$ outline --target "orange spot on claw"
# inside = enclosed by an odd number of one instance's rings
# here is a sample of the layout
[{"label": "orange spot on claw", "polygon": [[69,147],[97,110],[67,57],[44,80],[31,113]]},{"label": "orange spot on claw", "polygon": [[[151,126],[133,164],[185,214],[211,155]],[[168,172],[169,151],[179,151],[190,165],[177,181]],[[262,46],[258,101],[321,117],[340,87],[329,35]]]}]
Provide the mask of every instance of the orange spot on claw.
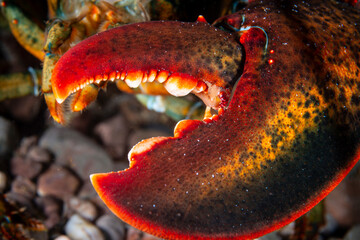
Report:
[{"label": "orange spot on claw", "polygon": [[271,51],[270,49],[270,54],[273,54],[274,52],[273,48]]},{"label": "orange spot on claw", "polygon": [[273,59],[269,59],[268,62],[271,66],[274,62],[274,60]]},{"label": "orange spot on claw", "polygon": [[12,22],[14,24],[18,24],[18,20],[17,19],[13,19]]}]

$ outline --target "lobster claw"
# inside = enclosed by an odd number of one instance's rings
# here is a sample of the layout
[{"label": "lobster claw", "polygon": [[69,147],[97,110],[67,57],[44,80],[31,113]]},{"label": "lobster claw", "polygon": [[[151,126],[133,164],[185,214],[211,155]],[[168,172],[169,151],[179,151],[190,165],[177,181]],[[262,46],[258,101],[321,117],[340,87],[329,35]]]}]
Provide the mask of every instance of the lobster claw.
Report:
[{"label": "lobster claw", "polygon": [[[175,128],[173,137],[158,137],[145,140],[135,145],[129,154],[130,167],[124,171],[93,174],[91,178],[93,186],[107,206],[119,217],[135,227],[160,237],[171,239],[243,239],[254,238],[285,225],[303,214],[316,204],[342,180],[359,158],[358,145],[359,131],[338,115],[328,111],[330,104],[322,94],[321,86],[315,84],[317,79],[324,76],[324,69],[315,64],[304,67],[315,71],[308,71],[304,77],[290,65],[301,56],[304,46],[298,45],[296,53],[290,56],[294,51],[273,33],[258,27],[246,28],[238,34],[229,34],[204,23],[148,22],[119,27],[87,39],[66,53],[56,65],[52,80],[55,97],[59,103],[77,89],[87,84],[94,84],[93,76],[109,76],[115,72],[115,78],[129,83],[129,87],[135,87],[143,81],[163,83],[170,93],[181,94],[192,92],[202,98],[208,106],[218,109],[218,115],[200,121],[192,120],[180,121]],[[286,33],[291,29],[275,23]],[[268,39],[272,39],[271,50],[266,48]],[[318,57],[314,57],[316,63],[321,62]],[[66,71],[66,79],[61,76]],[[284,80],[284,76],[292,81]]]}]

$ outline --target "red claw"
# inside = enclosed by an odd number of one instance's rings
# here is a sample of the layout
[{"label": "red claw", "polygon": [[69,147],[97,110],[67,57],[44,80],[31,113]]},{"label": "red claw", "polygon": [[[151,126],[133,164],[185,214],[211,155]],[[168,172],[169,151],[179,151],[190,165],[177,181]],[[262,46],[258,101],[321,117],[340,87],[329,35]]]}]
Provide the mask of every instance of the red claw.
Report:
[{"label": "red claw", "polygon": [[[232,23],[234,29],[247,29],[231,35],[203,23],[152,22],[125,26],[105,32],[84,41],[66,53],[58,63],[54,71],[54,91],[60,101],[93,76],[109,74],[115,71],[123,72],[138,71],[141,80],[155,70],[159,76],[153,78],[166,84],[168,75],[183,76],[171,91],[177,92],[176,86],[181,88],[182,82],[209,105],[219,109],[219,115],[202,121],[180,121],[174,131],[174,137],[160,137],[145,140],[134,146],[129,154],[130,168],[119,172],[92,174],[91,180],[94,187],[107,206],[119,217],[137,228],[166,239],[247,239],[257,237],[281,227],[305,213],[329,193],[345,176],[359,159],[360,125],[358,115],[360,111],[358,81],[360,77],[359,49],[360,29],[350,22],[360,21],[360,12],[334,2],[308,4],[303,1],[283,3],[272,1],[259,7],[260,3],[252,1],[245,11],[219,19],[215,24],[221,26]],[[203,91],[194,91],[193,80],[207,84]],[[339,24],[346,26],[346,32],[338,28]],[[328,30],[324,31],[322,21],[326,23]],[[246,20],[238,23],[233,20]]]}]

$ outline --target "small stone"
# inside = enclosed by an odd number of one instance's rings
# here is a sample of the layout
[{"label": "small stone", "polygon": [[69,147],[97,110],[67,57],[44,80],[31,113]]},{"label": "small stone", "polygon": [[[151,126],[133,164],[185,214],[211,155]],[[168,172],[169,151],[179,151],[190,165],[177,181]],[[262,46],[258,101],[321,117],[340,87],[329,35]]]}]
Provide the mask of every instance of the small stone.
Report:
[{"label": "small stone", "polygon": [[81,134],[73,130],[66,128],[58,128],[54,127],[48,129],[41,138],[39,142],[40,146],[49,150],[54,154],[56,163],[69,167],[75,171],[81,178],[84,182],[89,181],[89,175],[95,173],[112,171],[113,167],[112,160],[102,148],[93,141]]},{"label": "small stone", "polygon": [[272,232],[270,233],[265,235],[257,239],[260,240],[280,240],[282,239],[278,234],[277,232]]},{"label": "small stone", "polygon": [[50,229],[57,225],[61,221],[62,203],[61,201],[50,196],[46,196],[42,197],[38,197],[35,201],[38,206],[42,211],[45,214],[46,218],[44,222],[44,225],[49,229]]},{"label": "small stone", "polygon": [[343,181],[325,198],[325,206],[327,210],[337,222],[340,226],[344,227],[348,227],[352,226],[356,224],[360,224],[360,210],[359,206],[360,198],[360,193],[359,189],[360,183],[360,164],[357,164]]},{"label": "small stone", "polygon": [[6,188],[7,184],[7,176],[4,172],[0,171],[0,193],[3,193]]},{"label": "small stone", "polygon": [[41,163],[34,162],[26,157],[22,157],[18,155],[15,155],[11,160],[11,174],[21,176],[25,178],[32,179],[38,176],[42,170],[43,167]]},{"label": "small stone", "polygon": [[82,184],[81,188],[78,193],[77,196],[83,199],[92,199],[96,197],[98,197],[98,195],[90,181],[86,181]]},{"label": "small stone", "polygon": [[50,162],[52,157],[51,158],[51,153],[47,150],[39,146],[34,146],[30,148],[28,154],[28,158],[35,162],[45,163],[49,163]]},{"label": "small stone", "polygon": [[12,192],[20,194],[30,199],[32,199],[36,194],[36,185],[32,181],[27,178],[21,177],[22,176],[17,176],[11,185],[11,190]]},{"label": "small stone", "polygon": [[95,220],[98,214],[95,206],[92,202],[75,197],[74,197],[69,200],[69,205],[72,210],[73,210],[82,217],[87,220],[91,221]]},{"label": "small stone", "polygon": [[18,150],[18,153],[21,155],[19,156],[25,157],[28,153],[29,149],[37,144],[37,140],[38,140],[37,136],[29,136],[31,137],[26,137],[21,140],[20,146]]},{"label": "small stone", "polygon": [[129,143],[130,147],[131,147],[143,140],[146,139],[153,137],[166,136],[170,136],[170,134],[166,131],[154,129],[139,129],[130,134],[129,139]]},{"label": "small stone", "polygon": [[345,235],[344,240],[359,240],[360,238],[360,225],[355,225],[355,226],[351,228],[349,232]]},{"label": "small stone", "polygon": [[68,221],[65,226],[65,233],[73,240],[105,240],[104,236],[100,230],[96,226],[82,218],[82,217],[76,214],[74,214]]},{"label": "small stone", "polygon": [[96,126],[94,131],[96,135],[100,138],[106,149],[109,154],[115,159],[121,158],[125,153],[126,143],[128,132],[128,127],[125,120],[123,116],[117,115],[105,121],[100,123]]},{"label": "small stone", "polygon": [[78,189],[80,185],[80,180],[71,172],[65,168],[58,166],[52,165],[46,172],[41,175],[38,180],[38,189],[37,191],[40,196],[52,195],[60,199],[65,200],[73,196]]},{"label": "small stone", "polygon": [[54,240],[71,240],[68,236],[64,235],[59,235],[61,236],[57,236]]},{"label": "small stone", "polygon": [[125,223],[118,218],[112,214],[107,214],[102,216],[96,221],[96,225],[105,233],[106,239],[113,240],[124,239],[125,237]]},{"label": "small stone", "polygon": [[16,128],[15,125],[6,119],[2,117],[0,117],[0,158],[7,157],[15,148],[18,143],[18,133]]},{"label": "small stone", "polygon": [[9,192],[5,194],[5,198],[10,202],[14,204],[16,204],[22,208],[23,208],[30,212],[30,214],[36,214],[36,210],[34,207],[34,205],[29,198],[25,197],[25,196],[18,193],[10,192]]},{"label": "small stone", "polygon": [[128,226],[127,233],[127,238],[125,239],[130,240],[137,240],[142,238],[142,233],[143,235],[142,231],[139,230],[131,226]]},{"label": "small stone", "polygon": [[30,96],[25,96],[20,98],[12,99],[12,106],[9,110],[14,118],[18,119],[20,121],[25,122],[29,122],[33,120],[39,113],[42,101],[43,100],[39,97],[33,96],[28,95]]},{"label": "small stone", "polygon": [[143,235],[142,240],[161,240],[161,239],[152,235],[147,233],[143,233]]}]

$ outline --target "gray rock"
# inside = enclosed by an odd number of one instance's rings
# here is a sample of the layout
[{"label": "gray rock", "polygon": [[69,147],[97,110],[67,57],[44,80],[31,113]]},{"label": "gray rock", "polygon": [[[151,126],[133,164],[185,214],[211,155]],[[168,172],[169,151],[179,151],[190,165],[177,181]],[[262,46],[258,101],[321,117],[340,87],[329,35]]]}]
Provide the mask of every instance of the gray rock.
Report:
[{"label": "gray rock", "polygon": [[64,235],[59,235],[61,236],[57,236],[54,240],[71,240],[68,236]]},{"label": "gray rock", "polygon": [[13,182],[11,184],[11,190],[12,192],[20,194],[30,199],[32,199],[36,194],[36,185],[32,181],[27,178],[21,177],[22,176],[17,176]]},{"label": "gray rock", "polygon": [[24,122],[33,120],[39,113],[41,105],[42,100],[40,97],[32,96],[28,95],[30,96],[25,96],[20,98],[12,99],[11,102],[11,108],[9,108],[9,110],[14,118]]},{"label": "gray rock", "polygon": [[10,192],[9,192],[5,194],[5,198],[11,203],[16,204],[24,210],[28,211],[31,214],[38,214],[36,211],[35,207],[34,209],[34,205],[31,201],[31,199],[30,199],[25,196],[18,193]]},{"label": "gray rock", "polygon": [[85,181],[89,181],[89,175],[95,173],[111,171],[113,167],[111,159],[105,151],[93,141],[81,134],[71,129],[59,127],[59,128],[53,127],[55,128],[50,128],[44,133],[39,142],[39,145],[44,148],[49,149],[55,156],[55,161],[61,165],[65,165],[71,168]]},{"label": "gray rock", "polygon": [[32,161],[36,162],[45,163],[49,163],[51,160],[52,159],[51,154],[48,150],[38,146],[34,146],[29,149],[27,157],[31,159]]},{"label": "gray rock", "polygon": [[159,238],[147,233],[143,233],[143,235],[142,240],[161,240],[161,238]]},{"label": "gray rock", "polygon": [[0,171],[0,193],[3,193],[6,188],[7,184],[7,176],[4,172]]},{"label": "gray rock", "polygon": [[87,221],[75,213],[68,221],[65,226],[65,233],[73,240],[105,240],[104,236],[98,227]]},{"label": "gray rock", "polygon": [[96,135],[100,138],[105,147],[107,151],[113,158],[118,159],[122,157],[125,153],[126,147],[126,142],[129,129],[124,118],[120,115],[117,115],[105,121],[100,123],[96,126],[94,131]]},{"label": "gray rock", "polygon": [[345,235],[344,240],[359,240],[360,238],[360,225],[355,225],[355,226],[351,228],[349,232]]},{"label": "gray rock", "polygon": [[35,201],[39,209],[41,209],[44,214],[46,218],[44,222],[44,225],[49,229],[53,228],[56,225],[61,222],[62,203],[61,201],[50,196],[46,196],[42,197],[38,197]]},{"label": "gray rock", "polygon": [[357,164],[345,179],[325,198],[325,206],[327,210],[337,222],[341,226],[345,227],[349,227],[356,224],[360,224],[360,187],[360,164]]},{"label": "gray rock", "polygon": [[111,240],[115,240],[124,239],[125,237],[125,223],[118,218],[112,214],[107,214],[102,216],[96,221],[96,225],[105,233],[106,239]]},{"label": "gray rock", "polygon": [[38,176],[42,170],[43,168],[42,164],[37,162],[35,162],[28,158],[19,156],[20,155],[15,155],[11,160],[11,174],[21,176],[25,178],[32,179]]},{"label": "gray rock", "polygon": [[138,129],[131,133],[129,137],[129,143],[130,147],[131,147],[143,140],[146,139],[153,137],[166,136],[170,136],[170,134],[166,131],[155,129]]},{"label": "gray rock", "polygon": [[15,148],[18,143],[19,139],[17,130],[14,124],[2,117],[0,117],[0,158],[8,157],[8,156]]},{"label": "gray rock", "polygon": [[36,137],[38,136],[31,136],[29,137],[25,137],[21,139],[21,141],[19,149],[16,151],[18,152],[20,156],[25,157],[28,153],[30,148],[37,145],[38,138]]},{"label": "gray rock", "polygon": [[63,200],[68,199],[73,196],[78,189],[80,185],[80,180],[71,172],[65,168],[59,166],[53,165],[46,172],[41,175],[38,180],[38,187],[37,191],[40,196],[44,196],[51,195]]},{"label": "gray rock", "polygon": [[69,200],[69,207],[78,214],[85,219],[91,221],[95,220],[97,218],[98,214],[97,210],[95,206],[91,201],[85,200],[75,197],[74,197]]},{"label": "gray rock", "polygon": [[265,235],[257,239],[260,240],[279,240],[283,239],[276,233],[278,232],[272,232],[270,233]]}]

